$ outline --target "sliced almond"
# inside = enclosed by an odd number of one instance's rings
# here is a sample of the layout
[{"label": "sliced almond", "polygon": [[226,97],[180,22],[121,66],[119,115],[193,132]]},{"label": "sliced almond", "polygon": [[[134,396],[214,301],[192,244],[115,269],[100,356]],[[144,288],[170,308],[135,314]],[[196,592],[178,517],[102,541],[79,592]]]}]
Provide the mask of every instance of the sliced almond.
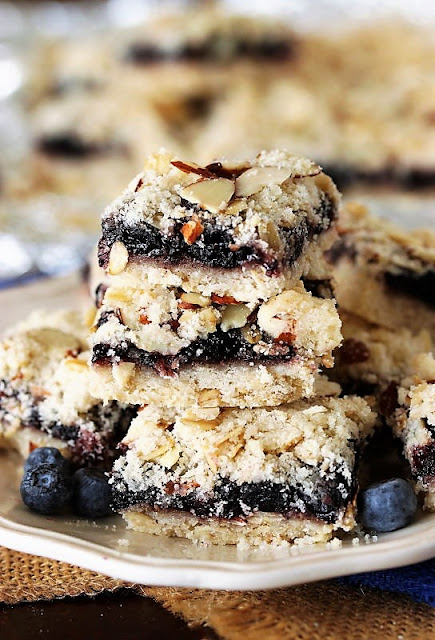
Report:
[{"label": "sliced almond", "polygon": [[195,422],[199,420],[208,421],[212,421],[217,419],[220,414],[220,408],[216,406],[206,407],[202,407],[196,406],[188,409],[184,412],[183,417],[183,421],[185,420]]},{"label": "sliced almond", "polygon": [[119,386],[123,387],[127,386],[130,380],[135,372],[135,364],[130,362],[121,362],[117,364],[114,364],[112,368],[112,374],[115,381]]},{"label": "sliced almond", "polygon": [[222,399],[221,393],[215,389],[204,389],[199,393],[198,400],[198,405],[201,407],[211,407],[215,408],[220,406]]},{"label": "sliced almond", "polygon": [[233,305],[227,306],[223,312],[220,326],[222,331],[225,332],[229,331],[230,329],[239,328],[243,327],[246,324],[248,316],[251,314],[251,309],[247,306],[243,304]]},{"label": "sliced almond", "polygon": [[231,216],[235,216],[247,208],[247,204],[245,199],[239,198],[235,198],[237,199],[232,200],[226,208],[225,210],[225,214]]},{"label": "sliced almond", "polygon": [[221,177],[233,179],[237,177],[242,173],[250,167],[245,164],[247,163],[242,163],[238,165],[228,166],[223,166],[221,162],[214,162],[206,166],[206,169],[213,173],[217,177]]},{"label": "sliced almond", "polygon": [[287,333],[294,333],[294,318],[292,311],[291,303],[294,302],[291,298],[292,292],[284,292],[271,298],[260,306],[258,311],[257,320],[259,327],[268,334],[274,338],[276,338]]},{"label": "sliced almond", "polygon": [[143,185],[143,180],[144,179],[140,178],[139,179],[134,190],[135,193],[138,192]]},{"label": "sliced almond", "polygon": [[122,288],[109,287],[106,293],[105,300],[108,306],[116,304],[128,304],[132,302],[132,297],[130,291]]},{"label": "sliced almond", "polygon": [[147,325],[151,323],[151,322],[148,317],[144,310],[141,310],[140,314],[139,315],[139,323],[143,325]]},{"label": "sliced almond", "polygon": [[149,170],[161,175],[166,174],[169,170],[171,165],[170,164],[173,157],[169,152],[161,151],[150,155],[145,161],[144,166],[144,170]]},{"label": "sliced almond", "polygon": [[190,420],[184,417],[180,419],[182,423],[187,426],[190,427],[198,428],[202,430],[208,430],[213,429],[218,426],[220,422],[218,419],[210,420]]},{"label": "sliced almond", "polygon": [[304,172],[299,173],[291,175],[292,179],[301,179],[310,177],[314,177],[322,173],[322,169],[320,166],[313,163],[312,167],[308,170]]},{"label": "sliced almond", "polygon": [[121,241],[118,241],[113,244],[110,252],[108,268],[108,273],[111,275],[117,275],[123,272],[128,263],[129,256],[128,251],[126,247]]},{"label": "sliced almond", "polygon": [[174,447],[154,460],[166,468],[170,468],[174,466],[178,460],[180,456],[180,452],[178,447]]},{"label": "sliced almond", "polygon": [[185,173],[193,173],[201,176],[207,178],[214,178],[215,176],[211,171],[196,164],[190,161],[189,162],[181,161],[175,160],[177,161],[171,161],[171,164],[181,171]]},{"label": "sliced almond", "polygon": [[146,453],[142,452],[143,458],[147,460],[155,460],[166,453],[171,450],[175,441],[171,438],[172,439],[167,439],[164,443],[151,451]]},{"label": "sliced almond", "polygon": [[218,469],[217,464],[217,458],[215,452],[209,451],[205,451],[204,454],[208,464],[211,470],[214,474],[216,474]]},{"label": "sliced almond", "polygon": [[225,305],[230,304],[239,304],[239,303],[234,297],[227,295],[220,296],[215,294],[212,294],[211,299],[211,301],[217,304]]},{"label": "sliced almond", "polygon": [[210,306],[211,302],[210,298],[202,295],[198,293],[181,293],[180,299],[183,303],[204,308]]},{"label": "sliced almond", "polygon": [[261,339],[261,334],[258,328],[249,326],[250,325],[245,325],[247,326],[242,327],[241,331],[242,335],[246,341],[250,344],[257,344]]},{"label": "sliced almond", "polygon": [[261,223],[258,228],[260,237],[267,245],[277,253],[278,253],[282,250],[283,246],[281,239],[278,232],[277,226],[273,222],[269,221],[266,223]]},{"label": "sliced almond", "polygon": [[190,220],[181,227],[181,232],[183,236],[186,243],[192,245],[199,237],[203,233],[204,228],[198,216],[194,215],[191,220]]},{"label": "sliced almond", "polygon": [[202,208],[207,210],[213,213],[217,213],[226,207],[234,193],[235,187],[233,180],[225,178],[216,178],[200,180],[183,188],[180,194],[182,198],[193,204],[197,204]]},{"label": "sliced almond", "polygon": [[235,182],[236,188],[235,192],[236,196],[246,197],[254,194],[261,190],[265,186],[273,184],[281,184],[290,177],[291,173],[290,169],[283,167],[253,167],[240,175]]},{"label": "sliced almond", "polygon": [[34,384],[30,385],[30,391],[33,396],[37,398],[41,398],[46,397],[52,395],[49,391],[38,385],[32,385]]},{"label": "sliced almond", "polygon": [[81,371],[85,370],[88,366],[86,361],[76,358],[67,358],[65,361],[65,366],[72,370]]}]

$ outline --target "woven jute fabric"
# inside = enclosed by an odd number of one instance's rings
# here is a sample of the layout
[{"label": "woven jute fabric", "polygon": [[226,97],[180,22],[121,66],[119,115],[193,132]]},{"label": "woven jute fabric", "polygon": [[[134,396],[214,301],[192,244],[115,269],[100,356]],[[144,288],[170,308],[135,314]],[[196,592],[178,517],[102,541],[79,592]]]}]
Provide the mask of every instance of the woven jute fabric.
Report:
[{"label": "woven jute fabric", "polygon": [[264,592],[243,592],[151,587],[133,585],[63,563],[12,551],[0,547],[0,602],[12,604],[26,601],[49,600],[66,596],[93,595],[106,590],[114,591],[122,587],[127,587],[155,600],[190,624],[210,626],[221,639],[228,640],[428,640],[435,637],[435,610],[426,605],[414,603],[410,598],[369,589],[342,586],[330,581]]}]

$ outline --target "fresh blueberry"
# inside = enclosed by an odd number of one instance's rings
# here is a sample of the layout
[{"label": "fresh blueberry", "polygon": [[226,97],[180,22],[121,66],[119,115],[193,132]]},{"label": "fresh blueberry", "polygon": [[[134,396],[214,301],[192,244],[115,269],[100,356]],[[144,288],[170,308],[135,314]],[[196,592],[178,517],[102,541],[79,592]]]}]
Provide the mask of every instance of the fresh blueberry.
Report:
[{"label": "fresh blueberry", "polygon": [[93,518],[97,518],[109,515],[111,511],[110,505],[111,497],[111,489],[106,474],[99,469],[89,468],[85,468],[77,470],[73,477],[74,488],[73,499],[74,508],[78,515]]},{"label": "fresh blueberry", "polygon": [[58,449],[51,447],[40,447],[33,450],[29,455],[24,464],[24,472],[26,472],[37,467],[42,464],[48,464],[53,466],[62,468],[66,473],[70,473],[70,465],[69,461],[65,459]]},{"label": "fresh blueberry", "polygon": [[411,523],[415,516],[417,508],[417,500],[411,485],[402,478],[395,478],[386,481],[373,484],[366,489],[360,492],[358,502],[360,523],[367,529],[379,532],[385,532],[394,531],[404,527]]},{"label": "fresh blueberry", "polygon": [[36,467],[27,469],[24,474],[20,487],[20,491],[23,502],[32,510],[47,515],[59,513],[66,504],[71,500],[72,492],[72,477],[64,471],[62,467],[46,463],[42,463]]}]

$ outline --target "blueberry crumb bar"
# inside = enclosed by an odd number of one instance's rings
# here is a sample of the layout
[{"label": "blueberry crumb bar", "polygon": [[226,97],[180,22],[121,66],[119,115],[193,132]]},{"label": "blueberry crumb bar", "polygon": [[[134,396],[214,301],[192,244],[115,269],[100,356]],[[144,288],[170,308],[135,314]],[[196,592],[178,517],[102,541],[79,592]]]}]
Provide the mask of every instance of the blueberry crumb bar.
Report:
[{"label": "blueberry crumb bar", "polygon": [[404,231],[393,224],[370,215],[364,206],[350,203],[342,210],[338,227],[339,239],[328,254],[332,265],[335,282],[334,292],[338,303],[341,308],[370,322],[394,330],[405,327],[414,332],[424,329],[435,332],[435,235],[429,230]]},{"label": "blueberry crumb bar", "polygon": [[337,529],[350,530],[354,525],[354,501],[357,484],[356,474],[358,455],[373,428],[375,415],[363,399],[349,396],[345,398],[322,397],[273,408],[261,408],[252,410],[211,408],[177,413],[146,407],[138,413],[121,445],[126,451],[114,464],[112,482],[114,507],[121,512],[131,528],[148,533],[157,533],[217,544],[235,544],[243,541],[251,544],[292,542],[301,543],[326,542]]},{"label": "blueberry crumb bar", "polygon": [[51,314],[34,314],[7,336],[0,345],[0,446],[18,449],[25,458],[36,446],[55,446],[79,465],[108,464],[114,456],[117,443],[122,437],[135,411],[113,402],[104,405],[89,394],[89,384],[88,347],[83,337],[85,329],[79,314],[74,312],[55,312]]}]

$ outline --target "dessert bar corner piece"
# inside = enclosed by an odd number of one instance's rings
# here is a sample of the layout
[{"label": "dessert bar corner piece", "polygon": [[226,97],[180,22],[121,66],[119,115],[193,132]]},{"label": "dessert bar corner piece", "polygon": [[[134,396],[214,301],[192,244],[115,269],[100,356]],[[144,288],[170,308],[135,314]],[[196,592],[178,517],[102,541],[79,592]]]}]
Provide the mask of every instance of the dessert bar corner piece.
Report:
[{"label": "dessert bar corner piece", "polygon": [[424,507],[431,511],[435,511],[435,372],[435,361],[431,353],[419,355],[416,359],[416,365],[415,374],[404,380],[397,390],[397,400],[399,407],[389,416],[389,421],[396,436],[402,441],[404,454],[410,465],[411,472],[417,493],[421,493],[424,498]]},{"label": "dessert bar corner piece", "polygon": [[142,532],[189,538],[193,540],[216,544],[233,544],[245,542],[251,545],[288,542],[309,543],[329,540],[337,529],[350,530],[354,525],[354,505],[357,482],[356,468],[359,452],[372,431],[376,416],[362,398],[349,396],[345,398],[319,398],[278,407],[249,410],[212,408],[175,413],[150,407],[140,410],[123,441],[126,451],[115,463],[112,478],[113,503],[131,527]]},{"label": "dessert bar corner piece", "polygon": [[323,252],[330,247],[335,237],[334,222],[338,214],[339,194],[331,180],[310,160],[277,150],[260,153],[253,161],[233,162],[215,162],[202,167],[161,152],[147,159],[144,171],[131,182],[126,191],[105,210],[102,221],[102,234],[99,244],[99,262],[110,275],[122,276],[124,282],[140,281],[144,274],[143,265],[147,265],[147,272],[159,271],[156,277],[163,285],[176,283],[187,291],[210,295],[232,295],[238,290],[240,300],[247,302],[267,299],[286,288],[290,288],[303,275],[318,277]]},{"label": "dessert bar corner piece", "polygon": [[104,405],[89,394],[89,370],[87,345],[83,338],[85,331],[80,315],[74,312],[54,312],[50,313],[32,314],[28,320],[9,332],[0,345],[0,446],[17,449],[25,458],[35,446],[55,446],[74,462],[81,465],[108,464],[113,457],[116,445],[123,435],[132,417],[132,411],[112,402]]},{"label": "dessert bar corner piece", "polygon": [[390,329],[406,328],[414,332],[426,329],[435,334],[435,235],[429,230],[404,231],[387,221],[371,216],[363,206],[350,203],[341,212],[338,227],[339,239],[328,253],[332,265],[335,284],[334,291],[339,307],[368,321]]}]

